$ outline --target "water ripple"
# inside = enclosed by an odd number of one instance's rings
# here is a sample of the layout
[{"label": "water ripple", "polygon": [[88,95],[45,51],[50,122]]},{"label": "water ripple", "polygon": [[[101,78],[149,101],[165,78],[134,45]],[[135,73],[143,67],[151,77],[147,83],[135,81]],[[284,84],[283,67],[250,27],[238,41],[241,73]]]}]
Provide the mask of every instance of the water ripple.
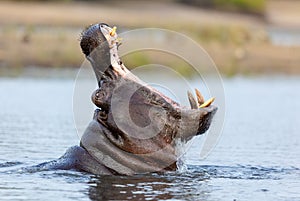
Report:
[{"label": "water ripple", "polygon": [[209,177],[213,178],[217,178],[240,179],[249,179],[247,180],[254,179],[259,180],[268,179],[277,180],[281,179],[284,175],[293,174],[297,172],[299,172],[299,168],[291,167],[287,168],[277,167],[272,167],[254,166],[248,165],[228,166],[205,165],[203,166],[189,166],[189,171],[194,174],[197,173],[205,173],[209,175]]},{"label": "water ripple", "polygon": [[11,161],[13,162],[8,162],[0,163],[0,168],[12,167],[15,166],[23,164],[21,163],[23,162],[19,162]]}]

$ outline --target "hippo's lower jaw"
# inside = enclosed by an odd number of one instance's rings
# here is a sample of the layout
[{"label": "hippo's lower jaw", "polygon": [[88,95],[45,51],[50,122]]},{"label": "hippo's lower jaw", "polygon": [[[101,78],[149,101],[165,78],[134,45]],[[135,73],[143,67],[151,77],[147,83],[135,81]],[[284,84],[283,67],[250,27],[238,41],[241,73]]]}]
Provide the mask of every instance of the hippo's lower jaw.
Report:
[{"label": "hippo's lower jaw", "polygon": [[[107,124],[99,122],[99,118],[103,116],[103,111],[97,109],[94,115],[94,119],[88,126],[81,139],[81,145],[92,157],[98,163],[107,168],[107,170],[114,174],[121,174],[130,175],[138,173],[173,171],[177,169],[176,163],[180,156],[176,150],[177,141],[180,140],[189,139],[193,136],[183,136],[188,133],[182,133],[181,136],[177,136],[181,131],[175,132],[175,129],[168,126],[155,136],[151,138],[141,139],[130,136],[120,131],[111,129]],[[200,133],[192,133],[196,135],[206,131],[209,126],[213,116],[216,111],[216,107],[212,106],[204,109],[207,116],[203,117]],[[189,129],[193,125],[188,122],[182,124],[181,129]],[[94,169],[89,168],[89,172],[95,173],[99,173],[98,169],[92,170]],[[187,114],[184,110],[182,116]],[[103,167],[99,169],[103,172]],[[166,129],[171,129],[170,132]],[[180,121],[176,123],[180,124]]]}]

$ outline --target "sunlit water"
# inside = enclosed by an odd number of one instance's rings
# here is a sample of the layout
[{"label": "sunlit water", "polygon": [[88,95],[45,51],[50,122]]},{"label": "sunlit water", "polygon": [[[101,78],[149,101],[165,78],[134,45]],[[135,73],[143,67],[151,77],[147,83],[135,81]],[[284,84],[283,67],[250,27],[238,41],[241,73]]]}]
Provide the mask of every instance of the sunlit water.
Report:
[{"label": "sunlit water", "polygon": [[299,116],[300,108],[300,78],[232,78],[224,81],[225,91],[227,104],[225,124],[222,136],[217,145],[207,159],[199,160],[199,142],[202,137],[197,137],[186,155],[187,171],[161,174],[150,174],[131,176],[96,176],[85,173],[70,171],[55,171],[25,172],[23,168],[60,157],[67,148],[79,142],[75,128],[72,110],[72,98],[74,83],[72,79],[0,78],[0,200],[125,200],[129,199],[140,200],[268,200],[300,200],[300,120]]}]

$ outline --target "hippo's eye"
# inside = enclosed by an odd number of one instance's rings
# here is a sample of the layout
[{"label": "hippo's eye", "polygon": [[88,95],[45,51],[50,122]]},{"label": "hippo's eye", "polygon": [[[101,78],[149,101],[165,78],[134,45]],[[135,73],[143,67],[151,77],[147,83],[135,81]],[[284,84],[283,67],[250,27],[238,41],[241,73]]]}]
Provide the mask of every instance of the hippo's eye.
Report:
[{"label": "hippo's eye", "polygon": [[99,93],[98,91],[95,95],[98,99],[99,97]]}]

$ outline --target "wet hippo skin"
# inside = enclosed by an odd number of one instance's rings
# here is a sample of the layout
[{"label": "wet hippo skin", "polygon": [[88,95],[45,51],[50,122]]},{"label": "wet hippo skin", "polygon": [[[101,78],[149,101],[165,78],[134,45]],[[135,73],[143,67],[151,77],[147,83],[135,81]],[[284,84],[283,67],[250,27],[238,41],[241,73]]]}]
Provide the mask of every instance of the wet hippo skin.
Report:
[{"label": "wet hippo skin", "polygon": [[196,90],[197,101],[189,91],[188,98],[190,102],[191,108],[183,107],[160,92],[145,83],[129,71],[120,59],[118,55],[118,49],[120,42],[116,32],[116,27],[112,28],[102,22],[98,24],[92,25],[83,31],[80,43],[82,51],[91,64],[95,73],[99,88],[95,90],[91,97],[92,102],[99,108],[95,110],[93,119],[87,127],[80,141],[80,146],[76,146],[69,148],[65,154],[60,158],[56,160],[38,165],[37,168],[48,169],[72,169],[89,172],[95,174],[113,174],[130,175],[140,173],[174,171],[178,168],[176,164],[180,159],[180,155],[177,151],[178,142],[181,141],[185,142],[191,140],[194,136],[202,134],[208,130],[214,115],[217,111],[217,107],[211,104],[213,100],[209,100],[205,102],[200,92]]}]

